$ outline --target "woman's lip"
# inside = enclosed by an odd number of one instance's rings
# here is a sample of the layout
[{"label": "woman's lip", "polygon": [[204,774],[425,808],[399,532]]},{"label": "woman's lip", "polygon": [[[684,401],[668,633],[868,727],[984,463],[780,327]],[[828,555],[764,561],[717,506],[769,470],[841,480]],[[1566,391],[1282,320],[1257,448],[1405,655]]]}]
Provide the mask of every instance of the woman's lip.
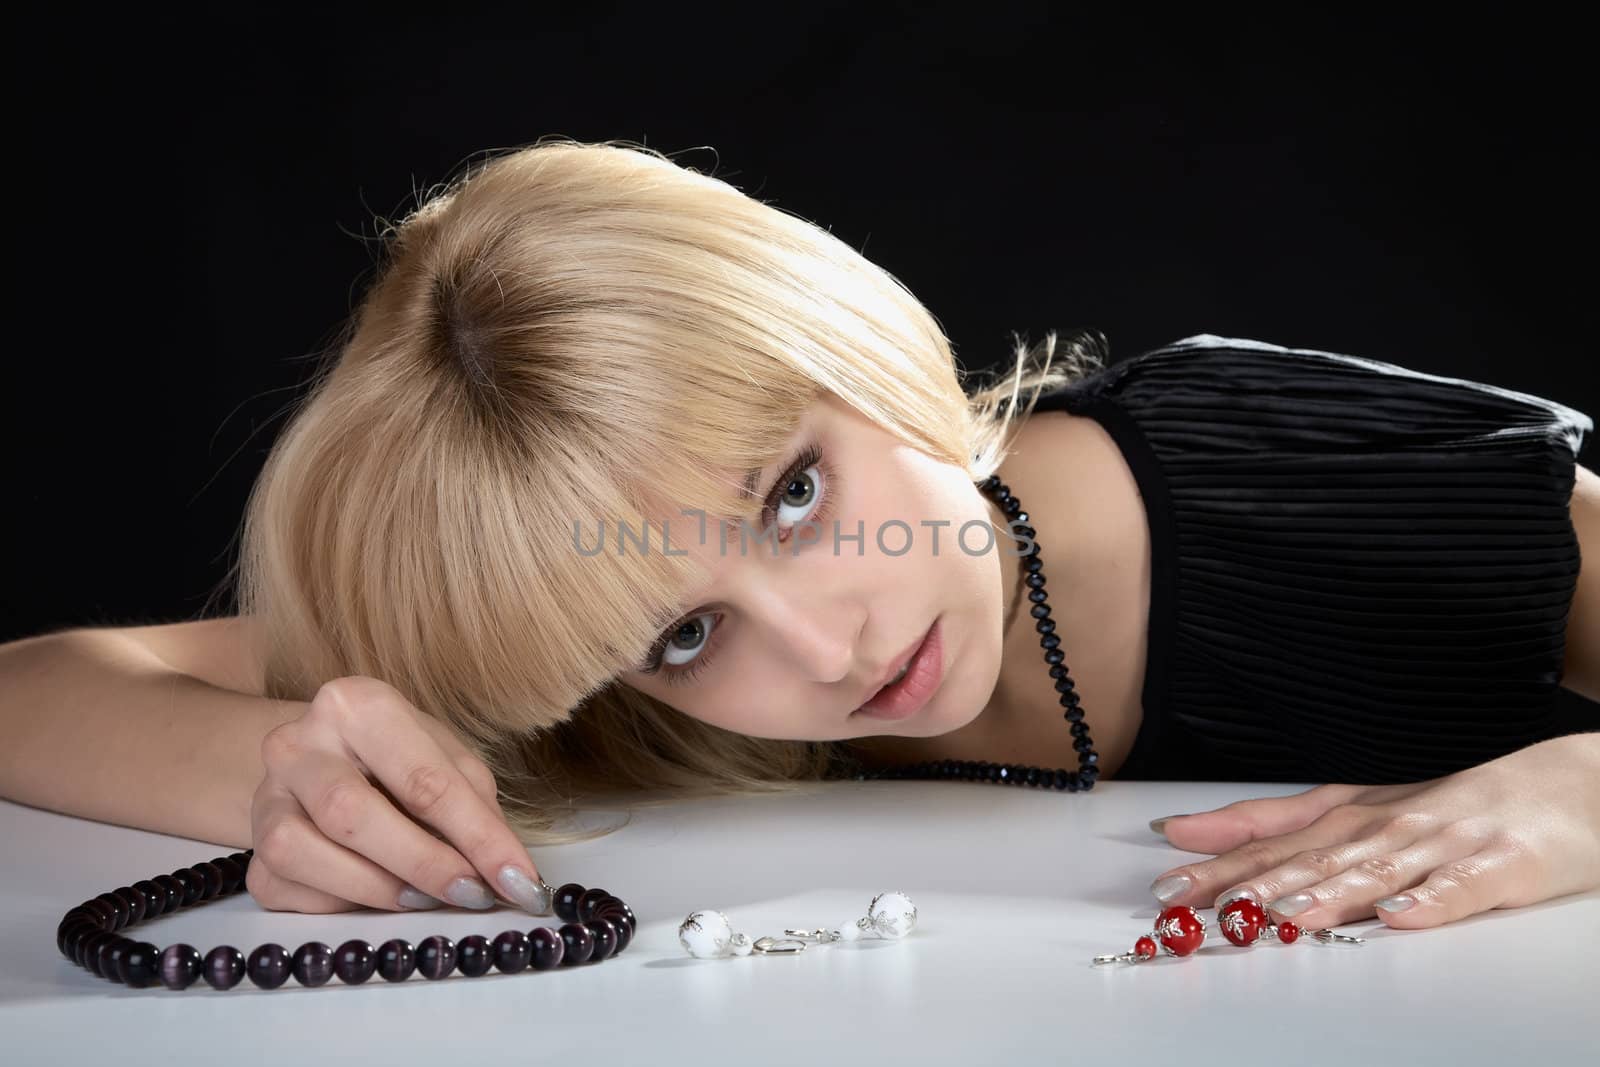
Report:
[{"label": "woman's lip", "polygon": [[856,708],[862,707],[886,686],[894,682],[902,670],[906,668],[926,640],[933,627],[932,623],[899,657],[891,661],[891,666],[858,704]]},{"label": "woman's lip", "polygon": [[943,636],[940,627],[940,619],[936,618],[910,661],[909,669],[903,678],[875,692],[856,713],[869,717],[890,720],[905,719],[921,711],[929,702],[944,680]]}]

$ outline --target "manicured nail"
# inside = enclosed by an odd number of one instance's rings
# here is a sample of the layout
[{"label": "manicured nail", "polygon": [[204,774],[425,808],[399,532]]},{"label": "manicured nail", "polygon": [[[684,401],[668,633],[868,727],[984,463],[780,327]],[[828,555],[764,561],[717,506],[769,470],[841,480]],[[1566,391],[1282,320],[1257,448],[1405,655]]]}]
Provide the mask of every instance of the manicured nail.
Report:
[{"label": "manicured nail", "polygon": [[1186,892],[1192,886],[1192,881],[1189,876],[1180,874],[1161,879],[1152,884],[1150,888],[1152,893],[1161,901],[1165,903]]},{"label": "manicured nail", "polygon": [[1301,892],[1279,898],[1273,901],[1268,905],[1269,909],[1287,917],[1293,916],[1305,911],[1315,903],[1315,899],[1308,893]]},{"label": "manicured nail", "polygon": [[1412,906],[1415,902],[1414,898],[1404,895],[1396,895],[1380,899],[1375,902],[1375,906],[1390,912],[1402,911]]},{"label": "manicured nail", "polygon": [[1259,904],[1259,899],[1256,893],[1247,887],[1228,890],[1219,896],[1215,902],[1215,908],[1219,910],[1235,899],[1246,898]]},{"label": "manicured nail", "polygon": [[1165,825],[1167,821],[1176,816],[1169,816],[1149,821],[1149,825],[1152,830],[1158,834],[1163,834]]},{"label": "manicured nail", "polygon": [[517,902],[523,909],[531,914],[541,916],[551,914],[551,895],[544,890],[519,868],[509,864],[501,869],[498,878],[499,885],[506,895]]},{"label": "manicured nail", "polygon": [[411,910],[428,910],[441,907],[443,902],[408,885],[399,892],[397,902],[400,907]]},{"label": "manicured nail", "polygon": [[495,907],[495,900],[485,884],[475,878],[459,877],[450,884],[446,892],[446,899],[458,906],[478,910],[489,909]]}]

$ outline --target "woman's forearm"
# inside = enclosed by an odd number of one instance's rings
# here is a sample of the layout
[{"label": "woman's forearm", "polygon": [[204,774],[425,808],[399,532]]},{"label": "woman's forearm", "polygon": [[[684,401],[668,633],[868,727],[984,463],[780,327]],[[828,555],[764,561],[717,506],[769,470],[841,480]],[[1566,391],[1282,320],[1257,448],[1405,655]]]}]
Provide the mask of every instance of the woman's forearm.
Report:
[{"label": "woman's forearm", "polygon": [[251,847],[250,813],[254,791],[264,775],[260,754],[261,739],[275,726],[305,713],[305,702],[273,700],[223,689],[170,668],[140,644],[115,630],[72,630],[0,645],[0,797],[58,812],[240,848]]}]

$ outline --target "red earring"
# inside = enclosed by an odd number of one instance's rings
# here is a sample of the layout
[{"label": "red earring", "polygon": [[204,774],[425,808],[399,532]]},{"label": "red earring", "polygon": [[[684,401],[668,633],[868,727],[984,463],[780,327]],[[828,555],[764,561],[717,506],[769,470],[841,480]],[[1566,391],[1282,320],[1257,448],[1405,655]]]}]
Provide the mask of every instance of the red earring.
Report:
[{"label": "red earring", "polygon": [[[1161,910],[1151,931],[1137,939],[1131,953],[1098,955],[1092,959],[1094,964],[1121,962],[1137,963],[1156,957],[1158,943],[1168,956],[1182,957],[1193,954],[1203,943],[1207,928],[1206,921],[1191,906],[1173,906]],[[1261,905],[1248,898],[1240,898],[1230,902],[1218,911],[1218,924],[1225,938],[1234,945],[1248,946],[1262,938],[1274,938],[1286,944],[1294,942],[1304,935],[1323,943],[1337,942],[1359,944],[1366,939],[1338,934],[1330,929],[1305,930],[1291,922],[1271,923]]]}]

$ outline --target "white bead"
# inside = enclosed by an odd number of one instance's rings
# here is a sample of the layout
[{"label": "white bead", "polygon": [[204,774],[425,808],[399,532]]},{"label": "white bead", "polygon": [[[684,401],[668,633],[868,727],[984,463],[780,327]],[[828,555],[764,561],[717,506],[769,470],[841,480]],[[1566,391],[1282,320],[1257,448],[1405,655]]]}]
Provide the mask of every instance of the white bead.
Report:
[{"label": "white bead", "polygon": [[748,936],[742,933],[734,934],[731,946],[731,951],[734,956],[745,957],[751,954],[753,946]]},{"label": "white bead", "polygon": [[838,931],[840,941],[853,942],[860,938],[861,932],[856,920],[852,920],[841,925]]},{"label": "white bead", "polygon": [[733,935],[730,923],[722,913],[715,911],[697,911],[690,914],[679,927],[678,935],[680,943],[691,957],[707,959],[721,957],[727,954]]},{"label": "white bead", "polygon": [[873,899],[869,909],[869,918],[872,928],[881,936],[889,938],[904,937],[915,928],[917,920],[917,909],[909,897],[902,892],[886,892]]}]

